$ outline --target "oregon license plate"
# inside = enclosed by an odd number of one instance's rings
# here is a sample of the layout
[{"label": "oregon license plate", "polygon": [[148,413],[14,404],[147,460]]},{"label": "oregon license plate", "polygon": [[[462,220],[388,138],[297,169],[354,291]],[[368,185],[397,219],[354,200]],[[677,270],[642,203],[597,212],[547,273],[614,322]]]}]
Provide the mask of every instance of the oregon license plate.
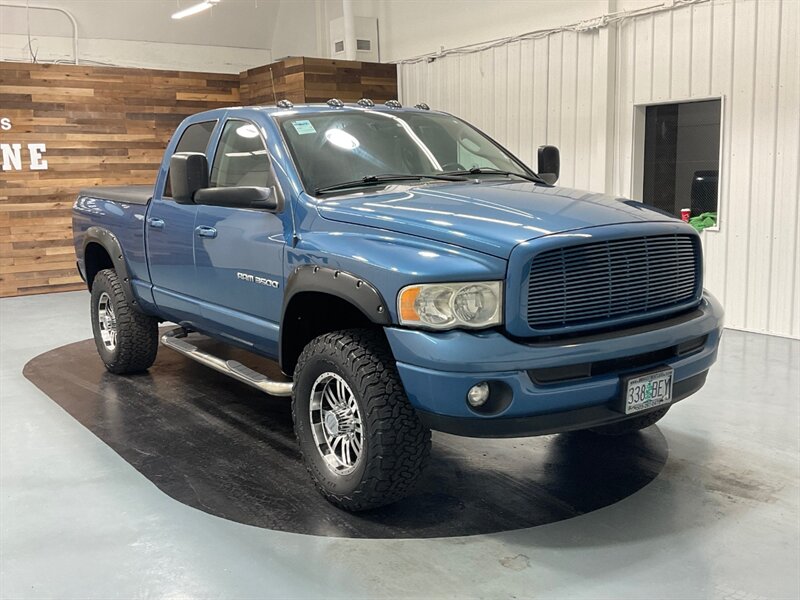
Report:
[{"label": "oregon license plate", "polygon": [[659,370],[632,376],[623,379],[623,410],[625,414],[631,414],[672,402],[673,376],[673,368],[664,368]]}]

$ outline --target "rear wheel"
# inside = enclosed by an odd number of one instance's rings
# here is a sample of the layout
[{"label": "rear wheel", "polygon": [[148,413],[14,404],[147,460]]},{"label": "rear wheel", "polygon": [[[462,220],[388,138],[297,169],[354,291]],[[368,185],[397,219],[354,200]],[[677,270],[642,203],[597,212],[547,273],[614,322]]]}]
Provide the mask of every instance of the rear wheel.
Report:
[{"label": "rear wheel", "polygon": [[91,303],[91,318],[95,342],[98,352],[106,367],[111,372],[117,374],[133,373],[146,370],[155,362],[158,346],[158,320],[134,310],[115,271],[111,269],[101,270],[96,276],[92,284]]},{"label": "rear wheel", "polygon": [[405,395],[390,351],[380,333],[367,330],[350,330],[322,335],[308,344],[297,362],[292,406],[295,430],[306,467],[320,493],[334,504],[351,511],[365,510],[391,503],[406,495],[417,481],[429,457],[431,444],[430,431],[423,426]]},{"label": "rear wheel", "polygon": [[654,424],[666,415],[669,409],[669,405],[648,412],[644,414],[614,423],[589,429],[594,433],[607,436],[620,436],[636,432],[646,428]]}]

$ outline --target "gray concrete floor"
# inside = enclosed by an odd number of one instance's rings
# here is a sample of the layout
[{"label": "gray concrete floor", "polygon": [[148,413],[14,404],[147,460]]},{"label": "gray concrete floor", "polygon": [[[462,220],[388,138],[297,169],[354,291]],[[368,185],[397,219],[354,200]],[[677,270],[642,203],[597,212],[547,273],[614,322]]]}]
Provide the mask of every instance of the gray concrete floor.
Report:
[{"label": "gray concrete floor", "polygon": [[91,336],[86,292],[0,300],[0,597],[5,598],[269,598],[455,597],[518,598],[703,598],[746,599],[800,598],[800,341],[732,331],[725,332],[720,358],[703,390],[676,407],[659,425],[670,446],[664,470],[652,483],[620,502],[583,516],[535,528],[485,536],[428,540],[357,540],[313,537],[258,529],[217,518],[173,501],[21,376],[27,360],[50,349]]}]

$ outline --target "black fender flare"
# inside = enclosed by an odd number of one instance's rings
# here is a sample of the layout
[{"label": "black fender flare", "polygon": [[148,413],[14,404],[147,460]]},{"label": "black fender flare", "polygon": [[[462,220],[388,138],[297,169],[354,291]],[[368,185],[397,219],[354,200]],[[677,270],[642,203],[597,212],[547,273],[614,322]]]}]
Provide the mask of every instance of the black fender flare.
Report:
[{"label": "black fender flare", "polygon": [[287,309],[293,297],[300,293],[307,292],[325,293],[343,299],[357,308],[373,323],[384,326],[391,325],[391,316],[388,306],[377,288],[368,281],[351,273],[338,269],[310,264],[297,266],[287,279],[283,301],[281,316],[281,333],[279,337],[279,354],[282,363],[283,351],[283,329]]},{"label": "black fender flare", "polygon": [[[95,226],[91,226],[87,230],[85,235],[83,247],[84,255],[84,265],[86,258],[86,248],[92,243],[98,244],[106,250],[110,257],[113,265],[126,295],[130,300],[132,307],[139,312],[143,312],[138,302],[131,286],[128,268],[121,245],[117,237],[110,231],[101,227]],[[87,286],[91,286],[91,282],[87,281]]]}]

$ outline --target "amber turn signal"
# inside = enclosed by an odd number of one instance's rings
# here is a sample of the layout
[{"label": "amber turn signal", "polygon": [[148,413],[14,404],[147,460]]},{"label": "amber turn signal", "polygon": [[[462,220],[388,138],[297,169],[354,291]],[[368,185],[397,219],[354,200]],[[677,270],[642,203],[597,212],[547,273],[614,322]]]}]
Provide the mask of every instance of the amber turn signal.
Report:
[{"label": "amber turn signal", "polygon": [[399,308],[400,317],[402,321],[418,321],[420,317],[414,306],[415,302],[421,291],[422,287],[420,286],[411,286],[402,290],[400,295]]}]

